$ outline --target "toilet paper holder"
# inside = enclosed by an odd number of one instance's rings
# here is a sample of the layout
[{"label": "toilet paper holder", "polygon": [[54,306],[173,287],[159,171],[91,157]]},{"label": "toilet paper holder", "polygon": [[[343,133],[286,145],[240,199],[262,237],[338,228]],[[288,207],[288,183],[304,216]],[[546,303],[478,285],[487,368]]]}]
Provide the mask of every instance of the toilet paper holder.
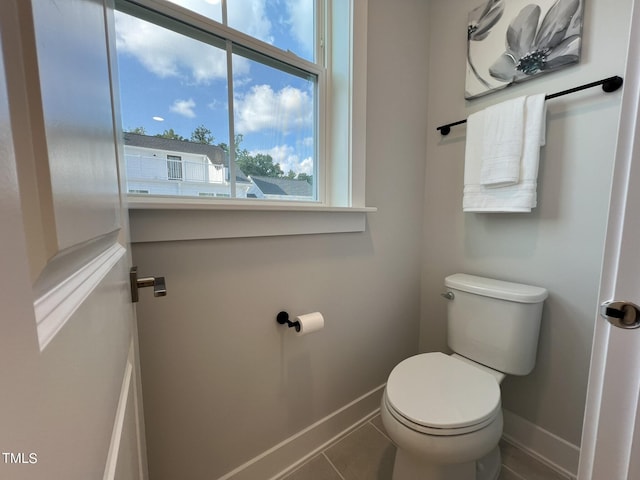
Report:
[{"label": "toilet paper holder", "polygon": [[300,332],[301,328],[300,322],[299,321],[291,322],[289,318],[289,314],[285,311],[280,311],[277,315],[276,319],[278,323],[282,325],[286,324],[290,328],[294,327],[296,331],[296,332]]}]

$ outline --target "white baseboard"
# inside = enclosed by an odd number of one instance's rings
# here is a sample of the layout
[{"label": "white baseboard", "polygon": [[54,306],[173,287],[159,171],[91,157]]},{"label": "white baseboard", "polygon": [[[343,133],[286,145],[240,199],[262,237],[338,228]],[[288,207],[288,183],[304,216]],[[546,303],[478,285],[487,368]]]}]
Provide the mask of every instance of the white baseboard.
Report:
[{"label": "white baseboard", "polygon": [[503,410],[504,420],[503,438],[536,459],[560,473],[573,479],[577,477],[580,449],[576,446],[517,415],[507,410]]},{"label": "white baseboard", "polygon": [[378,413],[383,390],[384,384],[370,391],[322,419],[290,437],[221,477],[217,480],[262,480],[266,478],[272,480],[280,478],[323,450],[331,444],[367,421]]}]

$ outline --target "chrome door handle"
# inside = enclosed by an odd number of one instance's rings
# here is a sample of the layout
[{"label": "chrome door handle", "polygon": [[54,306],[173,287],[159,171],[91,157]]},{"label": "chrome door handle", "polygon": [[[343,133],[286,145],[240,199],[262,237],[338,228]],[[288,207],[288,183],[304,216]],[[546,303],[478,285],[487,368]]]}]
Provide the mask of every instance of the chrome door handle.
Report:
[{"label": "chrome door handle", "polygon": [[606,301],[601,304],[600,309],[600,315],[613,325],[620,328],[627,329],[634,329],[640,327],[640,307],[632,302],[616,301]]},{"label": "chrome door handle", "polygon": [[165,278],[163,277],[148,277],[138,278],[137,273],[137,265],[130,268],[130,285],[132,302],[137,303],[139,299],[138,288],[153,287],[154,297],[166,296],[167,292]]}]

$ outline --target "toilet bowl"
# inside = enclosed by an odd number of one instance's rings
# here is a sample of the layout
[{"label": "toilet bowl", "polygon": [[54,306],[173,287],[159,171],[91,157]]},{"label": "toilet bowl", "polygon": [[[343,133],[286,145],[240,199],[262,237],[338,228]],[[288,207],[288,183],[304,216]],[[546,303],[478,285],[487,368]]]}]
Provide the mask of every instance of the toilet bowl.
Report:
[{"label": "toilet bowl", "polygon": [[381,418],[390,438],[397,446],[392,480],[497,480],[501,463],[498,445],[503,429],[500,386],[505,374],[526,375],[533,370],[543,304],[548,292],[543,288],[464,274],[454,274],[445,279],[447,306],[447,339],[454,355],[437,352],[416,355],[404,360],[393,369],[388,379],[381,404]]},{"label": "toilet bowl", "polygon": [[[494,376],[459,359],[438,352],[418,355],[408,358],[396,366],[389,377],[381,405],[381,417],[386,430],[398,448],[394,468],[393,480],[472,480],[495,480],[499,473],[500,458],[497,446],[502,433],[503,424],[499,384]],[[486,456],[486,462],[480,462]]]}]

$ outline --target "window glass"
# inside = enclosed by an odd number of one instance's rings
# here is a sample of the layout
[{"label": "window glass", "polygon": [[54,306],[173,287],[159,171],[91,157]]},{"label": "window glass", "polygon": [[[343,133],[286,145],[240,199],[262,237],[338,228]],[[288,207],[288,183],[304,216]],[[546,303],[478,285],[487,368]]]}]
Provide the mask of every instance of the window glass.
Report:
[{"label": "window glass", "polygon": [[[178,195],[202,197],[225,197],[302,201],[317,201],[317,108],[318,74],[309,72],[295,62],[280,60],[222,37],[220,32],[191,28],[185,20],[176,21],[161,13],[121,1],[115,19],[122,120],[127,171],[128,191],[153,195]],[[181,5],[205,10],[220,3],[175,0]],[[285,13],[295,2],[283,1],[281,7],[279,21],[288,18]],[[233,19],[233,9],[232,4],[229,0],[229,18]],[[263,2],[252,2],[259,6],[266,8]],[[233,121],[233,130],[229,126],[230,117]]]},{"label": "window glass", "polygon": [[[303,58],[313,62],[315,58],[315,0],[168,0],[174,3],[211,19],[224,24],[241,32],[286,51],[290,51]],[[226,17],[222,12],[226,10]]]},{"label": "window glass", "polygon": [[290,51],[306,60],[314,61],[315,37],[315,12],[314,8],[315,0],[282,0],[278,1],[260,0],[226,0],[228,15],[228,26],[286,51]]},{"label": "window glass", "polygon": [[261,199],[261,193],[268,198],[279,199],[311,200],[316,198],[314,183],[316,142],[314,138],[315,118],[315,81],[313,77],[305,78],[250,60],[234,55],[234,73],[236,62],[248,61],[252,74],[251,78],[234,82],[234,124],[236,136],[236,161],[241,170],[259,184],[256,194]]},{"label": "window glass", "polygon": [[222,14],[222,0],[167,0],[169,1],[216,21],[222,23],[223,19]]},{"label": "window glass", "polygon": [[201,192],[230,193],[228,177],[228,158],[221,144],[226,144],[228,136],[226,54],[224,50],[121,12],[116,12],[116,45],[118,56],[122,121],[124,132],[124,147],[129,191],[145,191],[152,195],[197,195]]}]

